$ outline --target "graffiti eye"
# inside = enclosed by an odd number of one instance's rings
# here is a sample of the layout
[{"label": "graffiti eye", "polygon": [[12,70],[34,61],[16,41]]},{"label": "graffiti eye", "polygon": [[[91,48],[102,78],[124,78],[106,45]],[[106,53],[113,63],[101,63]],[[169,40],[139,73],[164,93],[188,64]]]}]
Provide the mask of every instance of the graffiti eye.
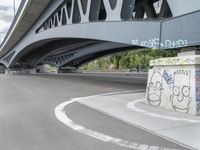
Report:
[{"label": "graffiti eye", "polygon": [[182,89],[182,94],[186,97],[188,97],[190,93],[190,88],[187,86],[183,86]]},{"label": "graffiti eye", "polygon": [[176,86],[174,86],[173,91],[173,95],[178,96],[179,94],[179,88]]},{"label": "graffiti eye", "polygon": [[154,86],[153,82],[150,82],[149,85],[149,87],[153,87]]},{"label": "graffiti eye", "polygon": [[162,86],[161,82],[157,81],[156,83],[156,87],[158,90],[162,90]]}]

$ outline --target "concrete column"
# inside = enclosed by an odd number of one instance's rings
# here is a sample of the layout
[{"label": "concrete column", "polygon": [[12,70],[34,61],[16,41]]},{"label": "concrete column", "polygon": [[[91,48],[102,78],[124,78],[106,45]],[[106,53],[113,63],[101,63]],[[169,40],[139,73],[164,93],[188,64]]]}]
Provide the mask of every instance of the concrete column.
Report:
[{"label": "concrete column", "polygon": [[180,53],[177,57],[167,58],[163,58],[150,61],[150,66],[153,66],[153,68],[149,70],[149,74],[148,79],[146,95],[146,103],[153,106],[167,108],[179,112],[186,113],[194,115],[200,115],[200,58],[199,51],[186,51]]}]

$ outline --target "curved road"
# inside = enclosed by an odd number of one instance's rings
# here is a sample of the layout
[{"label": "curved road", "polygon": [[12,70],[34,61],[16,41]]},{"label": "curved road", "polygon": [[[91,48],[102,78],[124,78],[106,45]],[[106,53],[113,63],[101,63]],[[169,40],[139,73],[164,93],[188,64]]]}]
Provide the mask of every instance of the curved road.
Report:
[{"label": "curved road", "polygon": [[[57,105],[72,98],[87,96],[98,94],[139,89],[145,89],[146,81],[144,76],[134,76],[125,78],[86,74],[85,75],[80,74],[76,75],[6,75],[0,75],[0,149],[3,150],[95,150],[122,150],[129,149],[111,143],[103,142],[75,131],[58,121],[54,114],[54,110]],[[66,113],[77,122],[95,130],[101,131],[127,139],[134,139],[141,143],[143,142],[158,145],[160,144],[165,147],[169,147],[181,149],[185,149],[175,144],[157,136],[142,130],[106,115],[77,103],[73,103],[66,108]]]}]

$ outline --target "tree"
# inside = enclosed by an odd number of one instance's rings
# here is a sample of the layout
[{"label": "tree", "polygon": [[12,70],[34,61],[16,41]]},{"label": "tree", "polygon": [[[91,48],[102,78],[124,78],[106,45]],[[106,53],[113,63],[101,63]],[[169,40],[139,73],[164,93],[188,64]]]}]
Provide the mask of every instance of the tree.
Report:
[{"label": "tree", "polygon": [[163,50],[145,49],[140,49],[138,50],[134,50],[132,51],[115,54],[99,59],[87,64],[85,68],[84,66],[84,70],[90,70],[88,71],[97,70],[107,70],[113,67],[114,65],[115,69],[132,69],[136,68],[139,72],[139,69],[145,69],[145,70],[149,69],[149,64],[150,60],[151,60],[163,57],[173,57],[177,55],[178,51],[168,50]]},{"label": "tree", "polygon": [[123,56],[122,54],[113,54],[110,58],[111,63],[114,64],[115,68],[115,69],[119,69],[120,67],[120,62]]}]

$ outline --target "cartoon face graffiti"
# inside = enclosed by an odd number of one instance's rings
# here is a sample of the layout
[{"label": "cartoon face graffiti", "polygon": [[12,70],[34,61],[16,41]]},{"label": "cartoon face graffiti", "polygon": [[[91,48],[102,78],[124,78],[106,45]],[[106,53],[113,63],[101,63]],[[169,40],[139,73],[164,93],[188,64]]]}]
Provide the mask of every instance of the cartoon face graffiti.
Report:
[{"label": "cartoon face graffiti", "polygon": [[188,113],[190,107],[191,99],[190,94],[191,90],[190,81],[191,75],[190,71],[186,70],[177,70],[174,74],[174,84],[172,90],[172,95],[170,95],[171,105],[172,103],[172,108],[176,111],[182,112],[184,113]]},{"label": "cartoon face graffiti", "polygon": [[162,90],[163,89],[162,86],[163,86],[162,83],[162,77],[159,70],[154,70],[147,87],[147,101],[148,101],[150,105],[157,106],[159,106],[161,102]]}]

